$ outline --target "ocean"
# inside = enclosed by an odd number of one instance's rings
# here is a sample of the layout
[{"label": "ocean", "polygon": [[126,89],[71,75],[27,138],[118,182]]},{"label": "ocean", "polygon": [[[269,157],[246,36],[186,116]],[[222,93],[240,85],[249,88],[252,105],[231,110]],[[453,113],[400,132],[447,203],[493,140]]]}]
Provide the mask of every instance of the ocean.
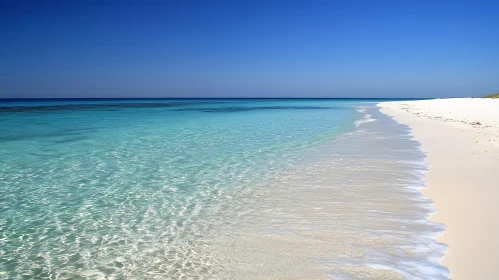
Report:
[{"label": "ocean", "polygon": [[419,190],[424,187],[425,156],[407,128],[379,112],[374,99],[78,99],[72,100],[57,99],[53,100],[0,100],[0,279],[448,279],[448,270],[438,263],[448,246],[436,242],[435,237],[445,230],[445,226],[426,220],[434,210],[432,202],[422,196]]}]

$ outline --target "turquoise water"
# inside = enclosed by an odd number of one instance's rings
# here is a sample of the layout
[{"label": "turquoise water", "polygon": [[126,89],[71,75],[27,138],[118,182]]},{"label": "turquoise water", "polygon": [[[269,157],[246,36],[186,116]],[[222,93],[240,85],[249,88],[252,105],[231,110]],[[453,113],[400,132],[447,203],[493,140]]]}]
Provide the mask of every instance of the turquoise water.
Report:
[{"label": "turquoise water", "polygon": [[[356,156],[354,142],[362,138],[356,134],[362,126],[376,128],[372,118],[362,108],[373,104],[362,100],[221,100],[97,100],[13,101],[0,103],[0,265],[0,279],[50,278],[55,279],[206,279],[233,278],[240,265],[232,263],[240,257],[230,250],[230,236],[238,236],[262,225],[261,232],[265,232],[275,223],[273,214],[266,220],[251,216],[265,208],[278,210],[282,192],[305,176],[299,176],[291,181],[282,182],[283,174],[296,174],[322,162],[325,155],[334,155],[339,162]],[[432,212],[431,203],[421,198],[418,192],[410,191],[396,198],[415,205],[406,217],[417,216],[423,219]],[[419,260],[429,263],[437,276],[446,278],[446,270],[438,265],[437,260],[445,249],[427,237],[421,246],[435,247],[429,254],[438,257]],[[425,222],[425,227],[416,227],[412,235],[433,236],[443,228]],[[393,154],[394,158],[403,153],[422,162],[422,156],[415,143]],[[372,182],[391,180],[395,186],[402,179],[421,181],[421,177],[408,176],[403,178],[371,178]],[[343,277],[349,273],[325,263],[330,268],[324,275]],[[342,173],[334,178],[344,177],[342,183],[357,180]],[[400,164],[389,168],[408,170],[414,167]],[[310,184],[327,177],[322,175],[306,180]],[[371,266],[370,269],[386,270],[388,266]],[[357,137],[343,143],[345,135]],[[400,143],[413,143],[406,137]],[[276,258],[282,258],[280,251],[275,251]],[[361,199],[350,202],[362,205]],[[257,199],[266,191],[265,199]],[[282,271],[290,271],[283,263]],[[403,129],[394,133],[409,133]],[[297,207],[289,211],[303,211]]]}]

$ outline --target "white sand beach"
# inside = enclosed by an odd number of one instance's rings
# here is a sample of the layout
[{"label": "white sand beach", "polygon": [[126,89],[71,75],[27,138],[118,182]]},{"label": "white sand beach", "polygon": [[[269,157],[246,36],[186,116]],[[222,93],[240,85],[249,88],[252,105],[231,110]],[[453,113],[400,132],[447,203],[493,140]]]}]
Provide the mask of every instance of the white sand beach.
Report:
[{"label": "white sand beach", "polygon": [[431,216],[430,220],[446,225],[447,229],[437,240],[448,245],[449,249],[442,262],[450,271],[450,279],[499,279],[499,100],[461,98],[415,101],[391,102],[378,103],[382,112],[392,117],[398,122],[410,126],[416,140],[420,142],[429,162],[429,171],[426,175],[427,188],[422,191],[423,195],[433,200],[437,213]]}]

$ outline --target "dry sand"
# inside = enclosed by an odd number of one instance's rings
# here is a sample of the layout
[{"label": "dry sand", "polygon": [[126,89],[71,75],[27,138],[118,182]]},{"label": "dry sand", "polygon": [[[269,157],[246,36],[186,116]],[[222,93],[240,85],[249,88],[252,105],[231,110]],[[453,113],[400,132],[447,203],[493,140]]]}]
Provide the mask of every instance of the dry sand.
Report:
[{"label": "dry sand", "polygon": [[448,229],[437,240],[450,246],[442,264],[449,268],[451,279],[495,279],[499,279],[499,100],[462,98],[464,99],[444,99],[419,101],[387,102],[378,104],[382,112],[394,118],[397,122],[409,125],[412,129],[415,139],[421,143],[423,151],[426,152],[430,170],[426,175],[427,188],[422,191],[423,195],[433,200],[437,211],[429,220],[445,224]]}]

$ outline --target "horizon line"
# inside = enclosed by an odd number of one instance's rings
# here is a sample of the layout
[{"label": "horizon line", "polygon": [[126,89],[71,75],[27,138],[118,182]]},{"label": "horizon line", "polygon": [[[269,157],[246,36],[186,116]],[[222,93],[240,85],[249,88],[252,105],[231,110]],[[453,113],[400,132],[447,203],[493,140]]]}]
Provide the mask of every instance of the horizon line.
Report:
[{"label": "horizon line", "polygon": [[[0,100],[56,100],[82,100],[82,99],[86,100],[91,99],[100,100],[109,99],[107,100],[120,99],[429,99],[440,98],[438,97],[20,97],[8,97],[4,98],[0,98]],[[456,98],[469,98],[467,97],[453,97]]]}]

